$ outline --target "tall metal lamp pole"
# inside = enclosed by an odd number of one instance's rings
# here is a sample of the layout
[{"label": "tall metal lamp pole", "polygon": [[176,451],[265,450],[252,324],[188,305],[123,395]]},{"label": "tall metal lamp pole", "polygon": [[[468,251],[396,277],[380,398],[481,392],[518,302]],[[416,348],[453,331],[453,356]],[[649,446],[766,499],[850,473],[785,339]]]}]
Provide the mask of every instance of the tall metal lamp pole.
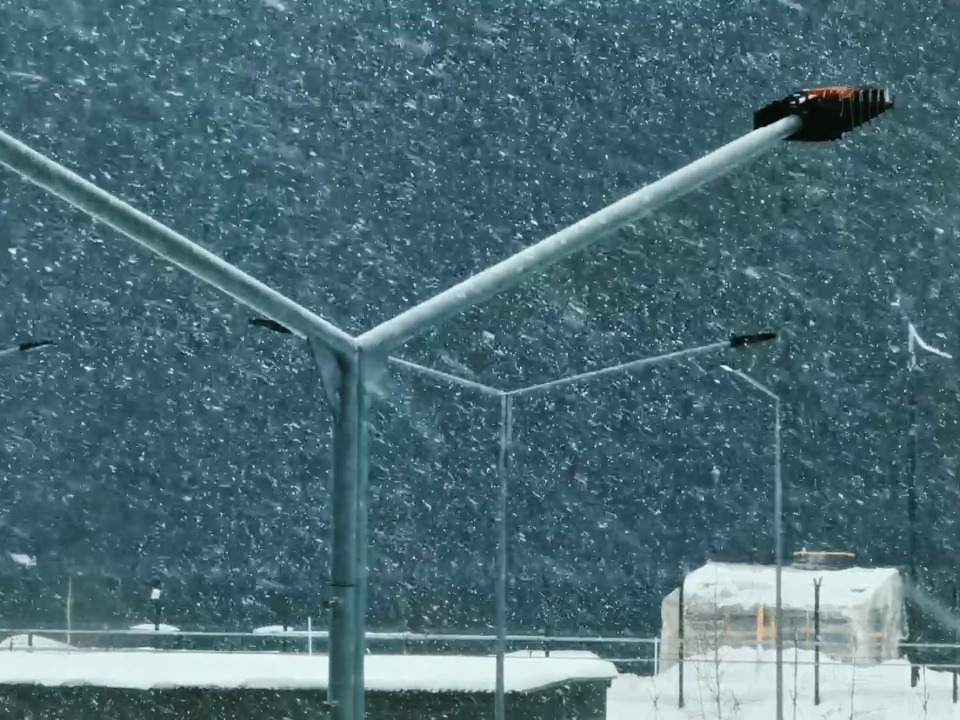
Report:
[{"label": "tall metal lamp pole", "polygon": [[[908,404],[910,411],[910,425],[908,437],[908,479],[907,494],[909,581],[915,588],[920,582],[917,563],[917,551],[918,537],[916,517],[917,511],[917,485],[919,441],[918,377],[920,365],[917,355],[917,348],[939,357],[953,360],[953,355],[928,344],[921,338],[916,328],[910,320],[906,320],[908,335]],[[918,642],[914,611],[912,602],[908,607],[908,629],[912,643]],[[919,682],[920,668],[911,657],[911,687],[916,687]]]},{"label": "tall metal lamp pole", "polygon": [[782,599],[783,541],[783,506],[781,428],[781,399],[773,390],[743,372],[721,364],[722,369],[737,376],[755,389],[773,400],[775,413],[774,434],[774,449],[775,453],[774,472],[775,497],[774,502],[775,568],[775,594],[776,616],[775,635],[776,657],[776,720],[783,720],[783,700],[784,696],[783,669]]}]

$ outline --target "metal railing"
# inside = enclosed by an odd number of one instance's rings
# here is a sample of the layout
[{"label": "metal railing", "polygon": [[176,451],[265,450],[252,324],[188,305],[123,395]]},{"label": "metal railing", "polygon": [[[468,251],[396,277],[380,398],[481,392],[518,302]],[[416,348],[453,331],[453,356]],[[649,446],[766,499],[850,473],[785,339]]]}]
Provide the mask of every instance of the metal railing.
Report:
[{"label": "metal railing", "polygon": [[[331,639],[331,631],[323,629],[300,629],[247,631],[193,630],[161,628],[147,629],[0,627],[0,650],[11,650],[10,639],[17,638],[18,642],[11,649],[51,650],[58,646],[33,645],[33,638],[77,638],[83,643],[76,646],[102,650],[123,649],[104,645],[91,646],[84,643],[91,638],[102,638],[110,642],[122,638],[142,640],[146,638],[222,640],[227,641],[244,640],[265,645],[282,641],[299,644],[306,650],[307,642],[323,644]],[[607,635],[587,636],[577,635],[508,634],[505,639],[510,644],[525,647],[517,649],[549,651],[563,649],[559,646],[582,646],[576,649],[591,648],[601,645],[651,648],[653,652],[647,661],[653,664],[660,651],[661,641],[660,637],[642,637]],[[421,632],[398,631],[372,631],[366,633],[367,643],[389,646],[418,646],[439,645],[494,646],[500,637],[494,633]],[[849,650],[854,644],[840,640],[787,639],[790,649],[811,650],[818,648],[828,656]],[[902,652],[914,650],[960,651],[960,643],[914,642],[899,642],[898,647]],[[775,642],[768,640],[741,646],[762,651],[775,648]],[[682,662],[692,664],[714,660],[708,656],[715,648],[700,656],[685,656]],[[604,656],[609,660],[637,661],[636,657],[617,658]],[[956,668],[953,664],[938,665],[924,664],[929,668],[935,667]],[[832,659],[822,664],[847,664]]]},{"label": "metal railing", "polygon": [[[214,655],[227,653],[290,654],[329,654],[331,634],[325,629],[270,631],[216,631],[161,629],[126,629],[0,628],[0,656],[5,652],[175,652],[182,651]],[[579,651],[592,653],[597,661],[614,663],[620,673],[637,676],[652,676],[668,683],[667,688],[675,685],[678,698],[684,697],[683,685],[703,684],[703,678],[736,671],[735,667],[750,666],[765,667],[779,664],[772,656],[776,644],[765,641],[738,649],[756,653],[755,657],[744,657],[728,646],[710,649],[673,663],[661,673],[661,638],[641,637],[516,634],[507,636],[505,652],[517,660],[550,658],[553,652]],[[803,690],[818,705],[821,701],[821,683],[835,684],[843,679],[834,672],[848,669],[855,674],[874,667],[874,672],[900,673],[901,666],[870,658],[868,651],[851,653],[851,642],[802,640],[797,636],[787,644],[782,664],[784,669],[814,668],[813,679],[806,678]],[[410,655],[494,655],[502,638],[493,633],[380,631],[366,633],[368,652]],[[960,643],[922,643],[900,642],[900,655],[935,652],[946,657],[943,661],[917,663],[920,672],[952,673],[951,693],[953,704],[960,702]],[[912,685],[910,665],[901,660],[904,686]],[[671,673],[677,663],[691,668],[694,674]],[[791,693],[791,701],[797,703],[798,688]],[[58,641],[70,637],[70,646]]]}]

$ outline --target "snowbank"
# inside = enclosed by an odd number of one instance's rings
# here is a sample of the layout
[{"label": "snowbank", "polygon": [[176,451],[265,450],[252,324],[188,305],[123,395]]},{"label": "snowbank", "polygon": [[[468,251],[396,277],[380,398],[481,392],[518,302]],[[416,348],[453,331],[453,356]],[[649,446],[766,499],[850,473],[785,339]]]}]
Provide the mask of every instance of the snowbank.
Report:
[{"label": "snowbank", "polygon": [[[722,648],[717,655],[686,661],[684,671],[685,708],[680,710],[677,703],[679,667],[675,666],[655,677],[622,676],[614,681],[608,694],[608,720],[636,720],[643,718],[667,720],[769,720],[775,717],[775,655],[772,650],[759,653],[755,650]],[[867,667],[843,664],[828,660],[821,662],[821,705],[814,706],[814,678],[813,653],[790,649],[785,652],[784,675],[784,717],[808,720],[836,720],[840,718],[869,718],[873,720],[957,720],[960,716],[960,705],[952,705],[952,678],[950,673],[925,671],[917,688],[910,689],[908,662],[897,660]]]},{"label": "snowbank", "polygon": [[[166,689],[182,687],[288,689],[326,689],[329,659],[320,655],[255,653],[208,653],[185,651],[61,651],[31,652],[13,650],[0,656],[0,684],[37,684],[47,686],[67,686],[86,685],[134,689]],[[429,691],[493,692],[495,688],[495,658],[469,656],[371,655],[366,658],[366,687],[374,691]],[[511,655],[505,659],[505,685],[507,692],[521,692],[574,680],[614,679],[618,674],[613,664],[586,656],[546,657]]]}]

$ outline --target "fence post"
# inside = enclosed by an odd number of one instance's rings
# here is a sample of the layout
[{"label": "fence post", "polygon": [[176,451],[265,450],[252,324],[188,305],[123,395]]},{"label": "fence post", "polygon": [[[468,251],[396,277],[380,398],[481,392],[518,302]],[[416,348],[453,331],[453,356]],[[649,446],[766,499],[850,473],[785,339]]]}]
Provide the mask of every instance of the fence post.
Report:
[{"label": "fence post", "polygon": [[73,575],[72,573],[68,575],[68,583],[66,603],[66,620],[67,626],[66,641],[68,645],[72,643],[72,616],[73,594],[72,590],[73,586]]},{"label": "fence post", "polygon": [[679,590],[678,607],[679,611],[678,620],[678,708],[684,709],[684,611],[684,594],[685,574],[681,579]]},{"label": "fence post", "polygon": [[654,650],[653,667],[653,672],[654,676],[659,675],[659,667],[660,663],[659,659],[660,649],[660,638],[655,636],[653,643]]},{"label": "fence post", "polygon": [[814,705],[819,707],[820,701],[820,648],[821,644],[820,625],[820,589],[823,578],[814,579],[814,683]]},{"label": "fence post", "polygon": [[[953,656],[952,685],[952,700],[953,704],[958,704],[958,644],[960,644],[960,627],[955,626]],[[955,617],[960,607],[960,589],[954,582],[953,591],[953,610]]]},{"label": "fence post", "polygon": [[543,611],[543,635],[542,646],[545,657],[550,657],[550,647],[547,638],[551,637],[553,633],[553,626],[551,620],[551,598],[547,580],[546,571],[541,572],[541,600]]}]

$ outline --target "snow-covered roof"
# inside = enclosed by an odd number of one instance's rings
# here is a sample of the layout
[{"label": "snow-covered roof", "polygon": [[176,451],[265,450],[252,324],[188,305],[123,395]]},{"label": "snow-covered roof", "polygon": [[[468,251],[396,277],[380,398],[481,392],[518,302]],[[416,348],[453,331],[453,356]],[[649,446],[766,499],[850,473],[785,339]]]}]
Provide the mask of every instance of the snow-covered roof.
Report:
[{"label": "snow-covered roof", "polygon": [[35,567],[37,563],[36,557],[23,553],[18,553],[10,552],[8,555],[12,561],[24,567]]},{"label": "snow-covered roof", "polygon": [[269,626],[256,627],[252,632],[257,635],[302,635],[306,636],[307,632],[297,630],[291,627],[284,628],[282,625],[273,625]]},{"label": "snow-covered roof", "polygon": [[[321,655],[253,653],[210,653],[186,651],[57,651],[32,652],[13,650],[0,655],[0,684],[25,684],[49,686],[76,686],[80,685],[147,690],[187,687],[282,689],[323,689],[327,688],[328,658]],[[493,692],[495,688],[495,657],[489,656],[368,655],[365,667],[367,689],[373,691],[428,691]],[[612,663],[588,657],[525,657],[512,655],[505,658],[505,687],[508,692],[523,692],[574,680],[610,680],[619,675]]]},{"label": "snow-covered roof", "polygon": [[[899,572],[894,568],[807,569],[784,567],[782,573],[782,600],[784,609],[801,610],[812,610],[814,606],[814,580],[822,578],[820,605],[823,610],[841,612],[857,607],[873,598],[879,592],[899,592],[902,582]],[[688,606],[694,604],[726,610],[751,610],[761,604],[772,608],[775,604],[775,566],[710,562],[687,575],[684,582],[684,601]]]},{"label": "snow-covered roof", "polygon": [[174,633],[181,632],[178,627],[167,624],[160,623],[159,625],[152,623],[142,623],[130,627],[130,630],[136,632],[151,632]]}]

